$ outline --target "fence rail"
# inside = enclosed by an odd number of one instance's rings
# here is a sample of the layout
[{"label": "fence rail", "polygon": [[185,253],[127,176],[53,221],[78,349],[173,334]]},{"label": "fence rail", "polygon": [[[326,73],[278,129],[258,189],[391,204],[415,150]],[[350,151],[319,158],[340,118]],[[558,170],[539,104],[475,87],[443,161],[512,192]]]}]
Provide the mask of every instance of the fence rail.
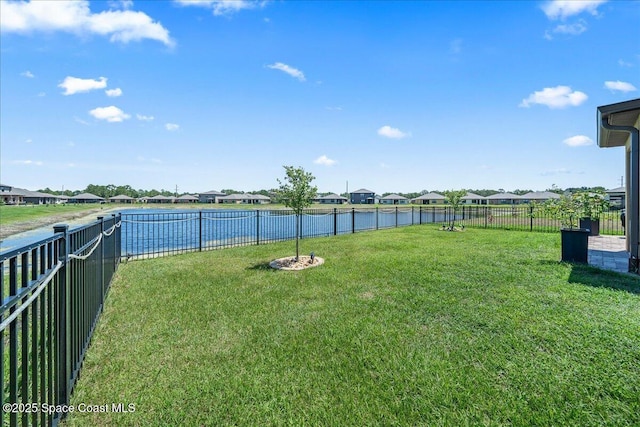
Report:
[{"label": "fence rail", "polygon": [[[147,258],[182,253],[295,239],[295,216],[291,210],[262,210],[217,210],[122,213],[123,239],[122,254],[128,258]],[[300,219],[301,238],[318,237],[421,224],[447,224],[451,222],[469,227],[552,232],[558,231],[561,225],[540,207],[528,206],[463,206],[454,213],[452,207],[440,206],[397,206],[370,208],[306,209]],[[604,234],[624,234],[617,212],[606,212],[602,214],[600,230]]]},{"label": "fence rail", "polygon": [[121,242],[120,231],[121,219],[119,215],[100,219],[90,224],[71,230],[66,226],[55,226],[53,236],[16,250],[0,255],[0,294],[2,301],[0,312],[0,372],[3,409],[0,413],[0,426],[57,425],[64,415],[60,405],[67,405],[98,318],[113,275],[119,263]]}]

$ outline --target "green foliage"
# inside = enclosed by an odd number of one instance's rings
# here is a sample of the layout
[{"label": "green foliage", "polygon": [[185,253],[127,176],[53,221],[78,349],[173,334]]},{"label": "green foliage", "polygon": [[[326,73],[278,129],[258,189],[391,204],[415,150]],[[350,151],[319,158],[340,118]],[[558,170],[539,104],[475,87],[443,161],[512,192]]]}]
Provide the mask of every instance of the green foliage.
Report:
[{"label": "green foliage", "polygon": [[580,217],[580,205],[577,199],[569,195],[562,194],[559,199],[550,199],[544,202],[542,206],[544,211],[553,218],[559,221],[562,227],[571,229],[578,227],[578,221]]},{"label": "green foliage", "polygon": [[467,194],[467,190],[450,190],[444,192],[445,201],[453,208],[453,215],[450,222],[449,229],[453,230],[455,223],[455,217],[458,210],[462,202],[462,198]]},{"label": "green foliage", "polygon": [[581,191],[574,194],[573,197],[578,205],[579,213],[581,218],[589,218],[594,220],[598,220],[603,212],[609,209],[609,203],[606,199],[604,191]]},{"label": "green foliage", "polygon": [[315,178],[311,173],[305,172],[303,168],[296,168],[292,166],[284,166],[286,173],[284,182],[278,179],[278,182],[280,186],[277,192],[284,205],[293,210],[296,215],[300,215],[304,209],[310,206],[317,194],[317,187],[310,185]]},{"label": "green foliage", "polygon": [[299,242],[301,229],[300,225],[300,221],[303,210],[312,205],[313,201],[317,194],[317,187],[310,185],[315,178],[311,173],[305,171],[300,167],[296,168],[292,166],[283,166],[286,172],[284,183],[278,178],[279,188],[277,191],[278,199],[287,207],[291,208],[294,212],[296,216],[296,230],[295,235],[296,239],[296,261],[299,257]]}]

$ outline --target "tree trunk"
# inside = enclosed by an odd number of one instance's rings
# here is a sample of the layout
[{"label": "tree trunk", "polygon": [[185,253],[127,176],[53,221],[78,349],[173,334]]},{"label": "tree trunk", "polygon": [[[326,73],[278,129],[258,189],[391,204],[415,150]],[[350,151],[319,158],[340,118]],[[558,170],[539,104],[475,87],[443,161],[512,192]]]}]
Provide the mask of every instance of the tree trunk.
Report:
[{"label": "tree trunk", "polygon": [[296,238],[296,259],[295,257],[296,263],[299,259],[299,228],[300,215],[296,215],[296,232],[295,230]]}]

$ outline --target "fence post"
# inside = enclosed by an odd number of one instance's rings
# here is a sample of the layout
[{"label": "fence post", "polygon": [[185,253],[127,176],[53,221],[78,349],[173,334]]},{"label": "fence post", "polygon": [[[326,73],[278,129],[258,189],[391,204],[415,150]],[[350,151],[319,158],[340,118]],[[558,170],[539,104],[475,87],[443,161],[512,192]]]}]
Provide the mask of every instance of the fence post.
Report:
[{"label": "fence post", "polygon": [[203,251],[202,250],[203,240],[203,211],[201,210],[199,210],[199,252]]},{"label": "fence post", "polygon": [[256,245],[259,245],[260,241],[259,237],[260,233],[260,210],[258,209],[256,209]]},{"label": "fence post", "polygon": [[533,205],[529,205],[529,209],[530,225],[530,231],[533,231],[533,212],[534,208]]},{"label": "fence post", "polygon": [[[63,233],[62,237],[58,241],[58,261],[63,262],[60,271],[59,269],[57,284],[58,286],[57,293],[54,297],[56,301],[56,323],[55,327],[56,335],[55,341],[56,373],[55,384],[57,385],[55,405],[66,405],[69,401],[69,392],[68,388],[69,376],[68,325],[68,320],[67,288],[69,284],[69,273],[68,269],[69,249],[69,232],[68,225],[56,225],[54,228],[54,233]],[[60,414],[64,417],[65,414]]]},{"label": "fence post", "polygon": [[352,233],[355,233],[355,208],[352,208]]},{"label": "fence post", "polygon": [[375,217],[375,229],[378,230],[379,228],[379,208],[380,207],[376,206]]},{"label": "fence post", "polygon": [[[104,276],[105,251],[105,239],[100,243],[100,260],[99,265],[100,287],[100,307],[99,311],[102,311],[104,300],[105,289]],[[100,221],[100,232],[104,239],[104,217],[101,216],[96,218]]]},{"label": "fence post", "polygon": [[333,209],[334,213],[334,219],[333,223],[334,229],[334,236],[337,235],[337,209],[335,208]]},{"label": "fence post", "polygon": [[398,206],[395,206],[395,226],[397,229],[398,225]]}]

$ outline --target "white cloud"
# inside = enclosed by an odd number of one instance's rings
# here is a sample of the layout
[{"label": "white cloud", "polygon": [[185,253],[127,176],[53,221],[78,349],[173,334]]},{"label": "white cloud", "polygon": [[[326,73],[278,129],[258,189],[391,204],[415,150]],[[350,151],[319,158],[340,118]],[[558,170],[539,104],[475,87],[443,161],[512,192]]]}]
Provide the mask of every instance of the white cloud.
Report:
[{"label": "white cloud", "polygon": [[619,59],[618,62],[619,66],[627,68],[629,68],[633,67],[633,64],[622,59]]},{"label": "white cloud", "polygon": [[450,42],[450,53],[456,55],[461,53],[462,51],[462,46],[463,40],[460,38],[456,38]]},{"label": "white cloud", "polygon": [[18,160],[11,162],[14,164],[20,165],[35,166],[42,166],[44,163],[41,161],[27,160]]},{"label": "white cloud", "polygon": [[85,125],[90,125],[88,122],[79,118],[74,116],[74,120],[78,123]]},{"label": "white cloud", "polygon": [[33,73],[30,71],[28,70],[21,73],[20,74],[21,76],[29,78],[33,78],[35,77]]},{"label": "white cloud", "polygon": [[383,162],[380,163],[380,168],[384,169],[388,169],[392,167],[391,166]]},{"label": "white cloud", "polygon": [[584,135],[577,135],[565,139],[564,138],[563,143],[571,147],[588,146],[593,144],[594,143],[592,139]]},{"label": "white cloud", "polygon": [[337,161],[329,158],[325,155],[323,155],[312,161],[316,164],[326,166],[332,166],[337,163]]},{"label": "white cloud", "polygon": [[258,7],[263,7],[266,3],[266,1],[232,0],[173,0],[177,3],[183,6],[192,6],[212,9],[214,15],[218,16],[231,14],[242,10],[251,9]]},{"label": "white cloud", "polygon": [[302,71],[281,62],[279,62],[266,66],[271,69],[276,69],[282,71],[291,76],[301,81],[305,81],[306,79]]},{"label": "white cloud", "polygon": [[166,123],[165,126],[166,130],[171,131],[176,131],[181,127],[177,124],[171,123]]},{"label": "white cloud", "polygon": [[518,105],[527,108],[534,104],[538,104],[545,105],[552,109],[563,108],[570,106],[576,106],[580,105],[586,101],[588,97],[585,93],[578,91],[572,91],[571,87],[561,85],[551,88],[545,88],[541,91],[537,91],[531,94]]},{"label": "white cloud", "polygon": [[[91,13],[88,0],[79,0],[75,1],[34,1],[28,2],[4,1],[0,2],[0,29],[4,32],[9,32],[26,34],[39,31],[62,31],[78,35],[95,34],[106,36],[110,36],[110,41],[126,43],[146,39],[159,41],[168,46],[173,46],[174,42],[170,37],[167,29],[144,13],[128,10],[109,10],[98,13]],[[130,2],[119,3],[126,7]]]},{"label": "white cloud", "polygon": [[572,35],[578,35],[584,33],[587,29],[586,22],[583,20],[579,20],[581,21],[571,24],[562,24],[555,27],[553,31],[554,33]]},{"label": "white cloud", "polygon": [[613,91],[628,92],[636,91],[638,89],[632,84],[627,82],[617,81],[606,81],[604,87]]},{"label": "white cloud", "polygon": [[606,3],[607,0],[555,0],[544,3],[541,7],[548,19],[552,20],[556,20],[558,19],[563,20],[569,17],[580,14],[584,12],[590,13],[592,15],[597,15],[598,13],[597,9],[601,4]]},{"label": "white cloud", "polygon": [[44,92],[39,92],[37,96],[40,97],[45,97],[46,95],[46,93]]},{"label": "white cloud", "polygon": [[571,170],[566,168],[557,168],[559,169],[550,170],[541,172],[540,175],[545,176],[561,175],[566,174],[571,174],[576,173]]},{"label": "white cloud", "polygon": [[99,80],[89,79],[84,79],[68,76],[67,76],[62,83],[57,86],[66,90],[62,95],[71,95],[77,93],[88,92],[92,90],[103,89],[107,86],[107,78],[103,77],[100,77]]},{"label": "white cloud", "polygon": [[126,10],[132,8],[133,6],[133,1],[131,0],[112,0],[108,2],[109,7],[113,9],[122,9]]},{"label": "white cloud", "polygon": [[117,107],[113,106],[103,107],[96,108],[88,112],[95,118],[101,120],[105,120],[108,122],[121,122],[125,120],[130,118],[130,116]]},{"label": "white cloud", "polygon": [[106,95],[110,97],[117,97],[121,96],[123,92],[122,91],[120,88],[117,88],[113,89],[109,89],[105,90]]},{"label": "white cloud", "polygon": [[387,125],[386,125],[384,126],[383,126],[377,131],[378,135],[394,139],[400,139],[405,138],[411,136],[411,134],[402,131],[397,128],[393,128]]},{"label": "white cloud", "polygon": [[31,143],[33,142],[32,139],[28,138],[30,139],[26,139],[25,142],[26,143],[30,144]]},{"label": "white cloud", "polygon": [[136,118],[141,121],[152,121],[154,120],[154,116],[147,116],[139,114],[136,114]]}]

